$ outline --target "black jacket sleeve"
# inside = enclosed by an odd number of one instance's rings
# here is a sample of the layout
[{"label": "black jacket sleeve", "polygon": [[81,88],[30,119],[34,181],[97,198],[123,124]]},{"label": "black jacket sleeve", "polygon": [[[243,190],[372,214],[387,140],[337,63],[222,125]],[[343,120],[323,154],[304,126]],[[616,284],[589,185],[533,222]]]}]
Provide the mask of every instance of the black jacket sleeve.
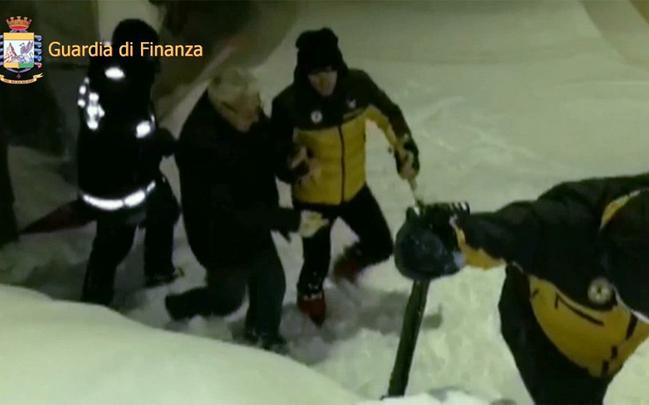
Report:
[{"label": "black jacket sleeve", "polygon": [[217,223],[231,223],[238,227],[251,231],[274,230],[281,232],[294,232],[298,230],[300,223],[300,212],[289,208],[275,207],[260,203],[252,207],[242,208],[237,207],[232,198],[231,190],[229,186],[225,181],[212,186],[210,190],[210,196],[212,212],[216,219]]},{"label": "black jacket sleeve", "polygon": [[[263,204],[250,207],[242,208],[235,203],[231,185],[228,178],[229,173],[219,166],[214,157],[200,147],[184,145],[181,141],[176,157],[181,175],[181,185],[185,209],[192,209],[196,202],[204,199],[208,200],[209,212],[205,213],[211,218],[205,220],[213,221],[217,228],[229,224],[254,231],[273,230],[284,232],[296,231],[299,227],[300,221],[300,211]],[[213,178],[208,182],[203,180],[207,174]]]},{"label": "black jacket sleeve", "polygon": [[483,267],[475,258],[485,257],[471,253],[481,251],[496,261],[500,260],[517,266],[525,272],[549,279],[554,279],[553,271],[561,272],[570,260],[576,260],[596,234],[598,229],[598,220],[588,209],[579,203],[568,199],[562,201],[541,199],[533,202],[519,202],[513,203],[493,213],[479,213],[457,219],[457,224],[460,235],[460,245],[466,256],[468,264]]},{"label": "black jacket sleeve", "polygon": [[399,106],[391,100],[387,94],[374,82],[368,74],[362,71],[358,71],[360,74],[369,95],[369,116],[383,131],[388,141],[394,148],[394,155],[397,171],[401,171],[402,162],[400,154],[396,147],[398,143],[407,151],[412,153],[414,157],[413,167],[418,171],[420,166],[419,157],[419,150],[403,114]]},{"label": "black jacket sleeve", "polygon": [[370,106],[375,107],[378,111],[379,115],[370,115],[377,124],[385,133],[391,129],[396,137],[400,139],[412,133],[399,106],[391,100],[387,94],[377,85],[367,73],[359,71],[365,86],[368,92]]},{"label": "black jacket sleeve", "polygon": [[[561,273],[593,258],[603,214],[606,208],[611,202],[640,188],[649,186],[649,177],[641,175],[586,180],[561,184],[549,190],[535,201],[515,202],[493,213],[478,213],[458,218],[456,225],[461,248],[467,257],[468,264],[481,266],[476,259],[485,256],[474,253],[481,252],[493,259],[498,259],[518,266],[523,271],[550,280],[564,279],[566,275]],[[498,260],[486,262],[494,264]]]}]

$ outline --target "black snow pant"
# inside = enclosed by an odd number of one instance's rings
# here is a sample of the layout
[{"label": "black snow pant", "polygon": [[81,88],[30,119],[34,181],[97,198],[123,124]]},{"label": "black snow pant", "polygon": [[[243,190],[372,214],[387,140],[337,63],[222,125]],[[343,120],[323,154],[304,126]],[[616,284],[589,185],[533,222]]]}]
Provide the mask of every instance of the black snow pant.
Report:
[{"label": "black snow pant", "polygon": [[180,208],[166,179],[158,180],[155,188],[146,201],[146,217],[142,224],[125,224],[122,218],[109,215],[101,217],[97,222],[97,230],[88,264],[82,292],[82,301],[104,305],[110,305],[113,298],[115,273],[118,266],[128,254],[131,249],[136,231],[139,226],[143,226],[146,230],[144,245],[144,269],[147,282],[152,280],[170,278],[174,273],[175,269],[172,261],[174,228],[180,214]]},{"label": "black snow pant", "polygon": [[258,250],[248,254],[249,259],[236,264],[226,265],[198,259],[205,268],[207,275],[207,286],[193,289],[181,294],[167,296],[166,305],[172,317],[177,320],[190,318],[197,315],[208,316],[212,315],[223,316],[233,313],[241,306],[248,288],[249,306],[246,318],[246,329],[250,332],[267,336],[278,336],[283,302],[286,286],[284,271],[269,231],[267,242]]},{"label": "black snow pant", "polygon": [[308,295],[322,291],[324,281],[327,276],[331,259],[331,230],[335,220],[340,217],[351,229],[359,239],[356,246],[362,253],[362,261],[365,266],[376,264],[388,259],[393,251],[393,241],[390,229],[376,200],[366,184],[351,201],[338,205],[319,205],[294,202],[296,209],[317,211],[329,220],[329,225],[321,229],[312,238],[303,238],[303,255],[304,261],[297,287],[300,294]]},{"label": "black snow pant", "polygon": [[17,239],[17,228],[16,221],[13,209],[14,197],[11,181],[9,174],[8,159],[8,151],[7,140],[1,128],[0,130],[0,247],[9,242]]},{"label": "black snow pant", "polygon": [[598,405],[602,403],[612,377],[598,378],[591,376],[588,371],[574,364],[560,352],[547,337],[536,320],[529,299],[529,285],[526,277],[515,268],[508,267],[499,304],[499,310],[501,318],[501,332],[513,356],[526,388],[537,405]]}]

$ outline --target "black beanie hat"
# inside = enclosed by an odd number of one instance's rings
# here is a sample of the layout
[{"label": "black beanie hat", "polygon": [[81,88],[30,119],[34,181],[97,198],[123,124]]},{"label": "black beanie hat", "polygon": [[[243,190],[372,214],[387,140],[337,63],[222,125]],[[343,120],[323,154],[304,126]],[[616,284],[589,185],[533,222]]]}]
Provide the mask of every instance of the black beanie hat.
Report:
[{"label": "black beanie hat", "polygon": [[[126,19],[119,22],[112,35],[112,43],[113,47],[117,47],[127,42],[132,42],[135,48],[139,48],[139,44],[143,42],[152,42],[158,45],[159,41],[159,37],[155,29],[145,22],[139,19]],[[139,55],[139,49],[133,54],[135,55]]]},{"label": "black beanie hat", "polygon": [[603,262],[607,277],[617,290],[622,301],[632,309],[649,317],[649,191],[644,191],[629,200],[613,217],[602,231]]},{"label": "black beanie hat", "polygon": [[[146,42],[151,42],[158,45],[160,41],[158,34],[154,28],[142,20],[138,19],[124,19],[118,24],[113,32],[112,39],[112,44],[114,52],[123,67],[129,69],[131,73],[141,77],[142,85],[144,89],[150,88],[153,82],[153,78],[160,68],[160,63],[159,58],[147,57],[140,54],[140,44]],[[130,41],[134,49],[133,56],[124,57],[117,53],[118,47]]]},{"label": "black beanie hat", "polygon": [[338,45],[338,39],[334,32],[329,28],[322,28],[317,30],[306,31],[300,34],[296,42],[296,46],[298,49],[296,73],[298,74],[307,75],[312,72],[330,66],[333,70],[344,71],[348,70]]}]

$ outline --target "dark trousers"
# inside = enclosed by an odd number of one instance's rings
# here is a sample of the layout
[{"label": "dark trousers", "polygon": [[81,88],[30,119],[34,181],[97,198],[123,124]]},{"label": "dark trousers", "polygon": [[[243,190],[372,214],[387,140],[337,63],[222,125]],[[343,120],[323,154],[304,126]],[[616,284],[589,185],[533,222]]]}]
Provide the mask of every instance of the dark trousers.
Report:
[{"label": "dark trousers", "polygon": [[580,368],[563,355],[546,336],[534,316],[529,299],[529,287],[526,277],[514,268],[507,268],[507,276],[503,287],[499,305],[501,320],[501,332],[513,356],[526,388],[537,405],[545,404],[552,405],[589,405],[602,404],[611,378],[597,378],[590,375],[587,370]]},{"label": "dark trousers", "polygon": [[11,181],[9,174],[7,141],[4,134],[0,128],[0,247],[9,242],[17,239],[17,227],[13,207],[14,198]]},{"label": "dark trousers", "polygon": [[82,301],[105,305],[109,305],[113,297],[114,280],[117,267],[128,254],[132,247],[134,236],[138,226],[144,226],[146,231],[144,246],[145,275],[148,280],[170,276],[175,272],[172,259],[174,226],[179,217],[179,206],[168,183],[164,180],[160,180],[146,202],[146,218],[142,224],[132,224],[124,223],[123,218],[109,216],[101,217],[97,222],[97,230],[89,260],[82,293]]},{"label": "dark trousers", "polygon": [[362,254],[362,262],[366,267],[383,261],[389,258],[393,251],[393,242],[390,229],[376,200],[368,187],[364,186],[353,199],[340,205],[321,205],[294,203],[296,208],[315,211],[320,213],[329,220],[329,225],[323,228],[310,238],[303,238],[303,253],[304,261],[298,284],[298,292],[302,294],[312,294],[322,291],[323,284],[328,272],[331,258],[331,230],[334,222],[337,218],[341,218],[359,238],[357,247]]},{"label": "dark trousers", "polygon": [[235,311],[242,305],[247,287],[249,299],[249,307],[246,318],[246,327],[251,331],[263,335],[274,336],[278,334],[286,285],[284,271],[271,237],[269,233],[268,243],[266,247],[256,252],[250,252],[251,259],[235,265],[221,265],[205,263],[207,275],[207,286],[193,289],[178,295],[170,295],[166,300],[167,307],[173,319],[186,319],[197,315],[208,316],[212,315],[225,316]]}]

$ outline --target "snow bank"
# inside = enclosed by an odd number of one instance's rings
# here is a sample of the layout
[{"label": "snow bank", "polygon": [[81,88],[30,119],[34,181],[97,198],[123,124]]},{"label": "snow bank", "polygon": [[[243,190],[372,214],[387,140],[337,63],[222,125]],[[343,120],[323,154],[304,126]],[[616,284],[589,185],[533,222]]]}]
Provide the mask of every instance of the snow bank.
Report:
[{"label": "snow bank", "polygon": [[[273,405],[306,404],[310,405],[329,404],[343,405],[359,403],[360,399],[324,376],[287,358],[255,349],[203,338],[153,329],[129,320],[115,312],[100,307],[50,299],[40,293],[16,287],[1,286],[0,341],[0,404],[157,404],[226,404],[230,405],[253,404]],[[442,401],[426,396],[362,403],[366,405],[377,403],[392,405],[481,404],[463,394],[454,393]]]},{"label": "snow bank", "polygon": [[129,320],[116,313],[99,307],[49,299],[39,293],[3,285],[0,289],[0,305],[3,309],[0,315],[0,345],[3,349],[0,355],[0,402],[4,404],[174,404],[289,404],[353,404],[359,400],[355,395],[344,390],[328,379],[304,366],[280,356],[257,350],[216,341],[153,329]]}]

